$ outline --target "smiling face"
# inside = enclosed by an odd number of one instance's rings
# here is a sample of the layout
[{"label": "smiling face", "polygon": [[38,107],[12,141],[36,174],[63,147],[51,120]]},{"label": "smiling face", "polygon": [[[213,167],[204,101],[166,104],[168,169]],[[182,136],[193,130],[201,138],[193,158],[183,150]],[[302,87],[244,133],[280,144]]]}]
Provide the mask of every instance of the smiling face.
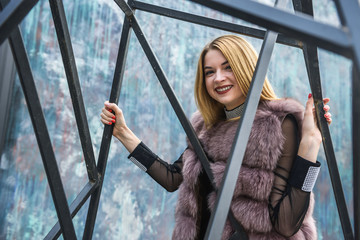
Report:
[{"label": "smiling face", "polygon": [[228,61],[220,51],[216,49],[210,49],[206,54],[204,58],[204,73],[205,83],[207,91],[212,98],[225,106],[227,110],[231,110],[244,103],[245,97],[241,90]]}]

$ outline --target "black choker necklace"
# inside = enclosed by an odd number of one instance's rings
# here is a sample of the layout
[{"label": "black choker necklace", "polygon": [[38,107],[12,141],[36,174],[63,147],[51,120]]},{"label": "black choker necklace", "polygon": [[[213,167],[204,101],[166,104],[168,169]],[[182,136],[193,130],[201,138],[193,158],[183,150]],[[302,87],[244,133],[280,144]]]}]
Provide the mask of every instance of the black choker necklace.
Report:
[{"label": "black choker necklace", "polygon": [[227,110],[225,107],[224,109],[226,116],[226,120],[233,119],[231,118],[241,117],[243,113],[244,107],[244,103],[235,108],[231,110]]}]

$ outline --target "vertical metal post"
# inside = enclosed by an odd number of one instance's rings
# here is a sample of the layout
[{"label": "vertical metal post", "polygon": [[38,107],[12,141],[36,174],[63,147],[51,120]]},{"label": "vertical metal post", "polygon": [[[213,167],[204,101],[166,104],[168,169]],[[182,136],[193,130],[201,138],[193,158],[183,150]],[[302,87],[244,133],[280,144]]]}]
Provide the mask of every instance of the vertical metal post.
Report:
[{"label": "vertical metal post", "polygon": [[9,43],[6,40],[0,47],[0,164],[1,162],[1,158],[4,145],[5,141],[6,134],[8,127],[8,123],[9,113],[13,88],[15,77],[16,70]]},{"label": "vertical metal post", "polygon": [[[94,227],[99,204],[102,187],[104,179],[108,155],[111,141],[112,135],[113,126],[106,125],[104,129],[100,150],[97,167],[100,174],[100,182],[98,187],[92,195],[90,202],[86,221],[83,238],[87,240],[92,238],[93,232]],[[124,16],[124,20],[121,37],[117,60],[110,97],[110,102],[117,103],[119,98],[123,77],[126,59],[127,53],[130,37],[130,30],[131,28],[128,19]]]},{"label": "vertical metal post", "polygon": [[69,32],[66,19],[64,8],[61,0],[49,0],[58,40],[63,60],[64,66],[72,101],[78,130],[82,147],[87,170],[89,181],[93,182],[98,180],[98,174],[96,166],[94,152],[92,147],[92,143],[84,104],[78,75]]},{"label": "vertical metal post", "polygon": [[346,25],[346,29],[348,30],[348,35],[352,40],[352,45],[354,64],[354,66],[355,64],[357,69],[360,69],[360,3],[356,0],[348,0],[344,1],[338,0],[334,0],[335,4],[336,4],[339,16],[341,21],[343,25]]},{"label": "vertical metal post", "polygon": [[35,133],[42,158],[49,185],[52,195],[57,214],[59,220],[63,235],[65,239],[76,239],[76,236],[65,193],[62,183],[54,152],[53,151],[50,138],[43,113],[33,77],[28,59],[19,28],[17,26],[10,35],[9,39],[21,84],[25,97]]},{"label": "vertical metal post", "polygon": [[[303,50],[304,57],[310,85],[314,98],[314,103],[319,127],[322,134],[325,153],[332,185],[342,228],[344,236],[344,238],[348,240],[353,239],[353,233],[348,211],[347,210],[346,203],[336,159],[328,124],[326,120],[323,116],[325,112],[323,109],[323,100],[321,84],[320,73],[318,58],[317,48],[316,46],[304,43]],[[313,11],[312,0],[293,0],[293,4],[296,11],[303,12],[313,17]]]},{"label": "vertical metal post", "polygon": [[359,97],[360,89],[360,69],[356,67],[353,63],[352,87],[352,130],[353,140],[352,138],[353,146],[353,185],[354,219],[354,225],[355,239],[360,240],[360,129],[359,125],[360,121],[360,95]]}]

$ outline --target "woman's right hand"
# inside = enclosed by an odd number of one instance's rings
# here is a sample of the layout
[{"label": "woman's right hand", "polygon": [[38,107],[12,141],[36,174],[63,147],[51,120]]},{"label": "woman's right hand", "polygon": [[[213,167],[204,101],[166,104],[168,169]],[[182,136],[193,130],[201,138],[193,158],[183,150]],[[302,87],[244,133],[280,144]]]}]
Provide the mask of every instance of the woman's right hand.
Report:
[{"label": "woman's right hand", "polygon": [[116,104],[107,102],[104,102],[104,108],[102,108],[101,119],[102,124],[110,125],[114,124],[113,135],[114,136],[118,138],[121,137],[122,133],[127,128],[126,123],[122,111]]},{"label": "woman's right hand", "polygon": [[106,125],[112,125],[114,124],[113,132],[113,136],[120,140],[130,153],[135,149],[137,145],[141,142],[133,132],[127,127],[125,119],[122,110],[114,103],[110,103],[108,101],[104,102],[104,108],[102,108],[101,118],[101,122]]}]

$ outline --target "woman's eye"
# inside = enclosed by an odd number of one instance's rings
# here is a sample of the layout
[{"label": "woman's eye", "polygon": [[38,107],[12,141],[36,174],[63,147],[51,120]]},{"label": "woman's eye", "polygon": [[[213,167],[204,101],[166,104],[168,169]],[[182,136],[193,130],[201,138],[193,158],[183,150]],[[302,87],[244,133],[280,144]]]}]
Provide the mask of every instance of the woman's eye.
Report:
[{"label": "woman's eye", "polygon": [[205,71],[205,76],[211,75],[213,72],[214,71],[207,71],[206,73]]},{"label": "woman's eye", "polygon": [[227,65],[225,69],[231,70],[231,66],[229,64],[228,67]]}]

